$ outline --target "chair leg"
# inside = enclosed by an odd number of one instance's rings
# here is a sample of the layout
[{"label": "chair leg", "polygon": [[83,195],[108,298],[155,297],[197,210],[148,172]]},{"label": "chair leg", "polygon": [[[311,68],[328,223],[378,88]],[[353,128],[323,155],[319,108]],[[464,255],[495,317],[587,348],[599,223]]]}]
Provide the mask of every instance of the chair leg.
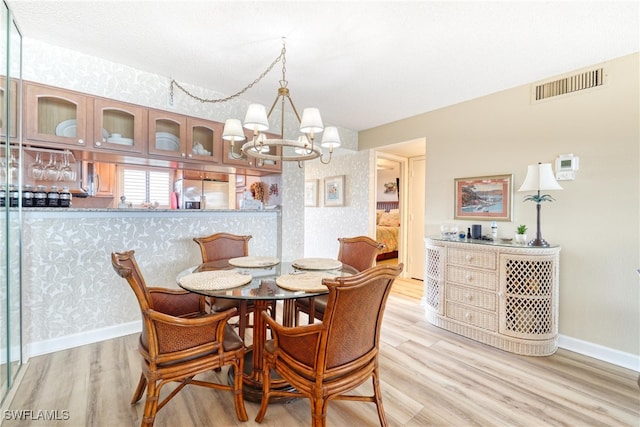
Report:
[{"label": "chair leg", "polygon": [[377,366],[372,375],[374,396],[374,402],[376,406],[381,426],[385,427],[388,425],[387,422],[382,402],[382,396],[380,386],[379,375],[379,371]]},{"label": "chair leg", "polygon": [[233,391],[234,397],[234,403],[238,420],[243,421],[248,421],[248,416],[245,408],[243,394],[243,383],[244,361],[244,356],[242,352],[237,359],[236,363],[232,365],[234,370],[234,377]]},{"label": "chair leg", "polygon": [[328,400],[320,398],[311,398],[311,403],[312,427],[326,427],[326,415]]},{"label": "chair leg", "polygon": [[258,414],[256,415],[255,422],[261,423],[266,413],[268,407],[269,401],[270,383],[271,379],[270,374],[271,369],[271,365],[268,360],[265,360],[263,366],[263,375],[262,379],[263,385],[263,389],[261,403]]},{"label": "chair leg", "polygon": [[143,416],[143,419],[141,425],[143,427],[152,427],[154,422],[156,413],[157,411],[159,395],[159,389],[156,385],[156,381],[152,381],[147,383],[147,394]]},{"label": "chair leg", "polygon": [[147,385],[147,381],[144,375],[145,374],[141,374],[140,379],[131,401],[131,405],[136,403],[141,399],[143,395]]}]

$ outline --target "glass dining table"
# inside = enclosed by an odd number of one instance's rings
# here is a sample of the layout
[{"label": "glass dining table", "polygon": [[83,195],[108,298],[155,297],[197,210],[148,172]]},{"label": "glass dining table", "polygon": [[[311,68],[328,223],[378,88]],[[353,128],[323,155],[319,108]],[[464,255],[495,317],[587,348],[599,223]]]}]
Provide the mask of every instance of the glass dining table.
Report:
[{"label": "glass dining table", "polygon": [[[284,287],[277,285],[279,280],[282,284],[285,277],[294,283],[299,276],[301,284],[306,275],[313,274],[329,277],[347,276],[357,273],[356,269],[345,264],[339,264],[339,268],[304,270],[295,262],[281,262],[270,266],[240,267],[230,264],[228,260],[219,260],[198,265],[181,271],[176,278],[178,285],[188,291],[215,298],[234,300],[239,302],[239,315],[244,316],[250,301],[253,308],[253,325],[252,344],[248,349],[245,357],[243,394],[246,400],[260,403],[262,395],[262,376],[264,347],[267,337],[267,325],[260,313],[268,310],[271,301],[282,301],[282,325],[294,326],[295,300],[301,298],[310,298],[329,293],[326,289],[315,289],[297,290],[290,286]],[[185,279],[197,273],[226,270],[252,276],[247,283],[227,289],[216,289],[205,286],[190,286]],[[277,378],[272,378],[272,386],[286,388],[291,387]],[[233,381],[233,371],[229,370],[229,381]],[[278,400],[271,399],[275,404]]]}]

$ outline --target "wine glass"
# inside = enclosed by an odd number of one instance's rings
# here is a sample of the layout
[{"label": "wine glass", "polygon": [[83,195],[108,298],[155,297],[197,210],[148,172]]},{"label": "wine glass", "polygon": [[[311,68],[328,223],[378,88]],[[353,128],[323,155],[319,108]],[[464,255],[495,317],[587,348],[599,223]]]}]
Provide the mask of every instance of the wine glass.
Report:
[{"label": "wine glass", "polygon": [[59,179],[60,171],[57,164],[56,155],[53,153],[51,153],[49,159],[49,163],[45,166],[44,170],[44,174],[43,179],[50,181],[56,181]]},{"label": "wine glass", "polygon": [[15,157],[14,152],[15,151],[11,150],[10,151],[9,169],[10,177],[10,183],[16,184],[18,181],[18,177],[20,169],[20,166],[18,162]]},{"label": "wine glass", "polygon": [[76,176],[75,170],[70,166],[69,161],[69,153],[64,153],[63,158],[63,164],[60,169],[59,180],[64,181],[74,181]]},{"label": "wine glass", "polygon": [[36,152],[35,162],[31,164],[31,168],[32,176],[37,180],[42,180],[44,176],[44,165],[42,161],[42,156],[40,152]]}]

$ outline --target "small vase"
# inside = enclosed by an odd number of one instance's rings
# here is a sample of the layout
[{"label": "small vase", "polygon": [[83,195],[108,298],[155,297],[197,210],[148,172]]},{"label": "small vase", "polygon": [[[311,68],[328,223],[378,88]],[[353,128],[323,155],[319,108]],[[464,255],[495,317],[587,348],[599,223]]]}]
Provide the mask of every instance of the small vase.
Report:
[{"label": "small vase", "polygon": [[515,240],[516,244],[526,244],[527,238],[526,234],[515,234]]}]

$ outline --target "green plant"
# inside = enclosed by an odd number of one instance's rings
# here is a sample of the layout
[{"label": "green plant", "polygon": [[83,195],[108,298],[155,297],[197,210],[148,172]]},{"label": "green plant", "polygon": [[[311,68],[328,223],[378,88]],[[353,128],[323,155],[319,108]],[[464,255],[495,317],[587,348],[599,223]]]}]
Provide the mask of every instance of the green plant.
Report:
[{"label": "green plant", "polygon": [[517,227],[517,234],[524,235],[522,234],[526,234],[527,228],[527,226],[525,225],[521,225]]}]

